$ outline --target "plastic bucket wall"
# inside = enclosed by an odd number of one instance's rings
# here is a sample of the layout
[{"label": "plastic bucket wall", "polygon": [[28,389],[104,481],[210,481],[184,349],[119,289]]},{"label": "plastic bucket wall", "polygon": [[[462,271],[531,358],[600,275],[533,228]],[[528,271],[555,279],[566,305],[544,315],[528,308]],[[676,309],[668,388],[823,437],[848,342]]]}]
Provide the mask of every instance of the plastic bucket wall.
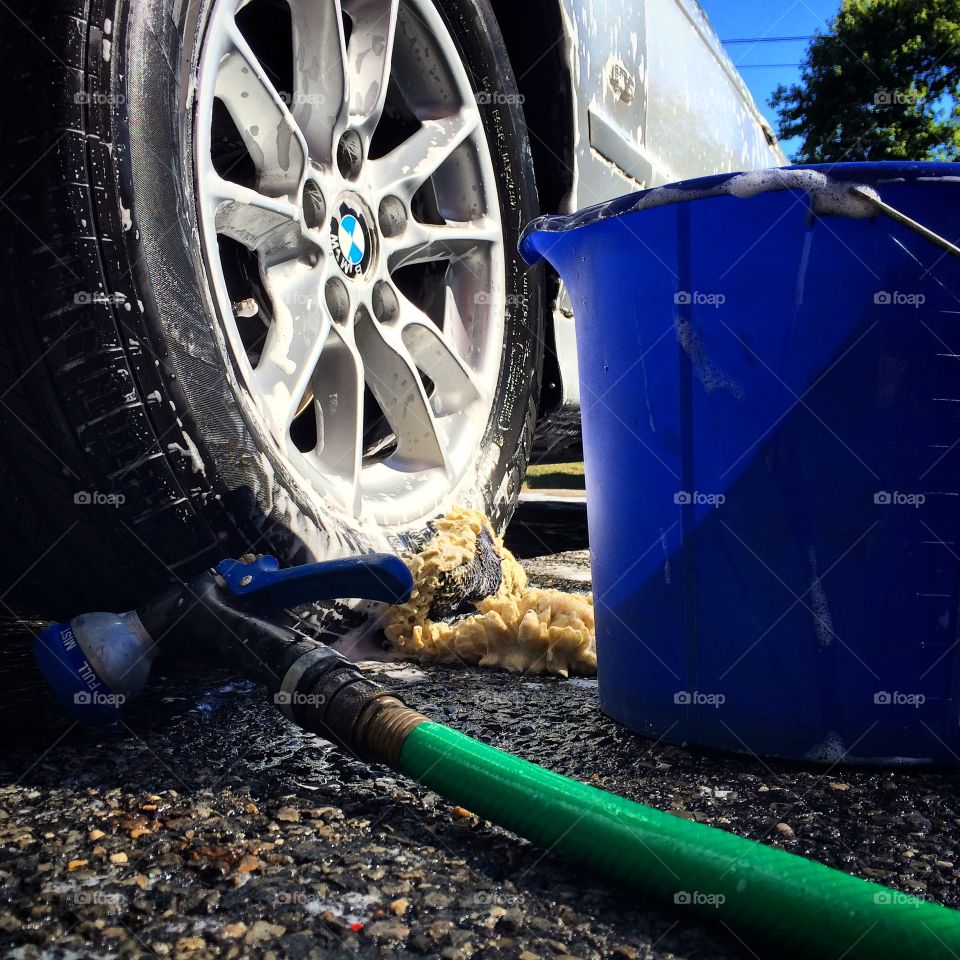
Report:
[{"label": "plastic bucket wall", "polygon": [[955,689],[960,528],[960,259],[849,193],[858,184],[944,238],[960,233],[960,168],[946,164],[854,164],[710,178],[651,190],[567,217],[544,217],[529,226],[520,248],[528,260],[548,259],[568,285],[576,317],[602,709],[645,735],[739,751],[827,759],[915,759],[957,763],[960,750]]}]

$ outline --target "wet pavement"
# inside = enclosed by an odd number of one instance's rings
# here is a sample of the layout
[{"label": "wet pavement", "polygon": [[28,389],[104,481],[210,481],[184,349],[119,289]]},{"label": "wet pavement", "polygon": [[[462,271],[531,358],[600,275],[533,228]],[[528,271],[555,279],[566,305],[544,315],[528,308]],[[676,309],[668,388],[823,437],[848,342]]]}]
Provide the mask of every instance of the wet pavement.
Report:
[{"label": "wet pavement", "polygon": [[[29,630],[7,623],[0,717],[5,729],[0,757],[0,955],[18,957],[257,957],[396,956],[541,958],[744,958],[770,955],[750,939],[622,890],[522,841],[380,768],[367,768],[285,723],[257,686],[219,670],[204,672],[158,664],[157,675],[117,729],[90,732],[55,718],[27,655]],[[634,737],[599,713],[595,681],[534,678],[434,666],[379,664],[370,668],[426,715],[565,774],[662,809],[791,850],[920,897],[960,907],[960,789],[951,771],[820,767],[687,750]],[[589,589],[589,559],[582,542],[523,514],[513,532],[542,554],[526,563],[533,582],[577,590]]]}]

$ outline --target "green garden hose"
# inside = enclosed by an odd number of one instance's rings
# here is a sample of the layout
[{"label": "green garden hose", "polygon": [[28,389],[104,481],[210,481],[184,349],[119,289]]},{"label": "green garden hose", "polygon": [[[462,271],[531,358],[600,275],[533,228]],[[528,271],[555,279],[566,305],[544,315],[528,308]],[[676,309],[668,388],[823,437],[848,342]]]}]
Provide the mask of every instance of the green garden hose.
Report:
[{"label": "green garden hose", "polygon": [[539,845],[658,898],[689,906],[706,916],[777,945],[780,952],[836,958],[952,958],[960,957],[960,913],[849,875],[801,857],[705,825],[672,816],[556,774],[428,720],[417,725],[402,739],[398,770],[455,803]]}]

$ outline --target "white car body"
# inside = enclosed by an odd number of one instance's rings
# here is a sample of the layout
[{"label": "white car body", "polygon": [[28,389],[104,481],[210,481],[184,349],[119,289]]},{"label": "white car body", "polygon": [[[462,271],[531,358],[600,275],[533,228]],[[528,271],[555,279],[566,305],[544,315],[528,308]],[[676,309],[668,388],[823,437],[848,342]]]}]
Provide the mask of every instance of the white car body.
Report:
[{"label": "white car body", "polygon": [[[568,160],[571,173],[569,188],[558,209],[544,212],[569,212],[631,192],[679,180],[718,173],[783,165],[787,162],[775,138],[696,0],[559,0],[562,36],[558,40],[569,77],[572,135]],[[555,299],[553,319],[558,384],[554,403],[540,427],[538,448],[567,446],[571,425],[578,427],[579,401],[574,320],[562,288]]]}]

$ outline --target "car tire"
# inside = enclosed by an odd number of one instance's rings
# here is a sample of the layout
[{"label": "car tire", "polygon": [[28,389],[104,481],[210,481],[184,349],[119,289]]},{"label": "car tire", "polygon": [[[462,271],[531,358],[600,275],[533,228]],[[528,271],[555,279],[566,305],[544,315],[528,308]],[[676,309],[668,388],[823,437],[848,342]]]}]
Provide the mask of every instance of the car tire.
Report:
[{"label": "car tire", "polygon": [[[230,555],[274,552],[284,565],[378,549],[402,550],[422,539],[431,520],[457,501],[485,510],[501,530],[511,514],[530,452],[540,386],[544,324],[541,275],[523,264],[515,248],[523,226],[539,212],[521,104],[502,40],[487,0],[443,0],[422,9],[423,0],[402,0],[400,15],[444,25],[477,100],[482,138],[493,164],[497,194],[488,207],[500,217],[501,281],[486,299],[503,316],[481,418],[470,446],[470,469],[456,475],[443,458],[448,484],[435,483],[430,497],[382,519],[359,493],[352,505],[320,486],[306,484],[262,422],[232,359],[204,252],[196,157],[202,56],[216,4],[205,0],[52,0],[21,13],[4,6],[4,89],[20,93],[2,98],[2,275],[6,312],[0,331],[0,443],[0,513],[7,536],[0,602],[47,616],[62,616],[86,607],[132,606],[162,586]],[[434,413],[446,403],[417,360],[425,397]],[[353,478],[388,462],[362,449]],[[399,463],[415,486],[434,465],[419,472],[415,456]],[[389,391],[376,397],[384,429],[392,428]],[[377,324],[364,313],[361,343]],[[351,35],[374,0],[363,0]],[[382,500],[391,502],[389,485],[377,491]],[[392,449],[403,447],[399,428]]]}]

